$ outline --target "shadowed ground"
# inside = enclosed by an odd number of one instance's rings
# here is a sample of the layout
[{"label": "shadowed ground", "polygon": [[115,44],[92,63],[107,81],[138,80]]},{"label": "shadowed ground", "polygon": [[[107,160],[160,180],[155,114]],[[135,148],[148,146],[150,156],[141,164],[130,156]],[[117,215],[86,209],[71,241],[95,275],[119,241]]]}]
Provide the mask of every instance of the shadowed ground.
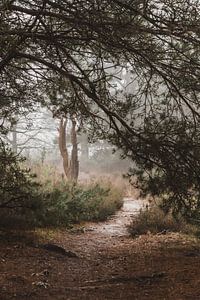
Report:
[{"label": "shadowed ground", "polygon": [[92,299],[139,299],[158,300],[169,299],[177,300],[188,299],[195,300],[200,298],[200,246],[197,240],[174,233],[163,235],[145,235],[135,239],[129,237],[126,226],[134,215],[143,206],[142,202],[129,199],[125,199],[124,205],[121,211],[108,221],[103,223],[86,225],[84,230],[75,230],[71,233],[62,231],[58,231],[51,242],[77,254],[78,258],[74,257],[68,257],[58,253],[35,247],[20,240],[5,241],[5,236],[1,239],[0,262],[0,299],[4,300],[11,299],[56,299]]}]

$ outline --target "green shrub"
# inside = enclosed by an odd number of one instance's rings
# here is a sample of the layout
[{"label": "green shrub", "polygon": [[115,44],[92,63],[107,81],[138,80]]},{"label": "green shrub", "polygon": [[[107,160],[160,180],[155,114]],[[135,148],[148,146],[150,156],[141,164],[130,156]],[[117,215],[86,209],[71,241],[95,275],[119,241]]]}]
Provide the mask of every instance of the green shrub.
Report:
[{"label": "green shrub", "polygon": [[66,226],[83,221],[95,221],[104,220],[122,206],[122,193],[111,187],[102,186],[97,183],[86,186],[75,185],[63,181],[54,186],[52,186],[49,182],[43,192],[43,196],[35,216],[35,221],[36,225],[45,226]]},{"label": "green shrub", "polygon": [[23,227],[28,224],[28,221],[33,219],[35,210],[39,207],[40,199],[40,186],[35,180],[35,176],[31,174],[30,170],[23,166],[24,159],[15,154],[0,140],[0,227],[9,227],[13,228],[18,227]]},{"label": "green shrub", "polygon": [[53,168],[43,168],[37,181],[34,175],[31,175],[30,170],[26,169],[22,167],[23,159],[16,156],[7,148],[1,145],[0,150],[0,169],[1,173],[0,184],[0,226],[3,227],[17,228],[18,227],[27,229],[31,227],[40,226],[66,226],[83,221],[93,221],[104,220],[110,215],[114,213],[122,204],[122,196],[121,189],[115,187],[110,183],[93,183],[85,185],[76,185],[66,182],[62,177],[57,175]]},{"label": "green shrub", "polygon": [[5,209],[9,209],[9,213],[14,212],[18,212],[23,211],[27,209],[33,208],[38,199],[39,193],[38,195],[38,190],[39,184],[33,180],[34,176],[29,172],[31,171],[22,167],[22,162],[25,160],[16,155],[7,147],[0,141],[0,207],[1,211]]},{"label": "green shrub", "polygon": [[147,234],[149,232],[154,234],[158,233],[175,232],[179,232],[190,233],[194,228],[190,225],[187,224],[182,217],[177,218],[175,219],[171,213],[165,214],[159,207],[155,206],[151,206],[150,208],[143,210],[141,210],[139,214],[136,216],[134,216],[134,220],[132,222],[129,227],[129,231],[132,236],[138,236],[143,234]]}]

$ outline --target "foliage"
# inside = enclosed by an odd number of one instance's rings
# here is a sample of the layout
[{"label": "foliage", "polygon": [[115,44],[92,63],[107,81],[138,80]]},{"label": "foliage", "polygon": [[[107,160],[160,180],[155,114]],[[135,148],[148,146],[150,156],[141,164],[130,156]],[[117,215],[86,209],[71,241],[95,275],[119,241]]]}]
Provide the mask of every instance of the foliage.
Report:
[{"label": "foliage", "polygon": [[132,236],[135,237],[144,234],[151,233],[155,234],[158,233],[165,234],[168,232],[181,232],[191,234],[193,234],[197,232],[197,228],[194,227],[196,226],[188,225],[180,216],[178,219],[174,219],[174,218],[171,213],[165,214],[159,207],[155,206],[151,206],[150,208],[139,211],[141,212],[136,216],[134,216],[134,220],[132,222],[129,227],[129,231]]},{"label": "foliage", "polygon": [[67,226],[71,224],[78,223],[82,221],[95,221],[104,220],[122,206],[122,195],[119,190],[117,190],[111,187],[104,187],[97,183],[92,185],[86,186],[81,186],[73,184],[68,183],[64,182],[57,183],[55,187],[50,184],[44,189],[43,194],[42,200],[40,204],[39,210],[37,212],[35,222],[43,226]]},{"label": "foliage", "polygon": [[2,176],[0,180],[0,214],[1,218],[0,225],[6,227],[14,227],[27,228],[37,226],[71,226],[72,224],[90,220],[97,221],[104,220],[122,206],[123,195],[121,190],[109,184],[95,183],[84,185],[78,185],[66,182],[61,177],[57,177],[52,168],[45,168],[44,165],[40,168],[40,177],[34,179],[35,175],[31,175],[30,171],[21,167],[23,159],[17,157],[8,149],[2,146],[1,151],[0,162],[1,172]]},{"label": "foliage", "polygon": [[180,214],[188,221],[192,223],[198,223],[200,215],[200,175],[199,171],[200,167],[200,124],[196,124],[195,129],[189,121],[173,117],[169,118],[162,122],[152,117],[145,125],[145,139],[151,139],[151,146],[144,141],[139,143],[135,142],[136,155],[130,154],[136,163],[136,167],[131,169],[129,175],[137,175],[137,185],[142,191],[142,196],[149,194],[161,201],[161,207],[165,213],[172,212],[174,218]]},{"label": "foliage", "polygon": [[38,191],[39,184],[33,180],[34,176],[35,175],[31,175],[30,170],[26,169],[22,167],[23,158],[21,158],[13,154],[11,150],[2,143],[0,143],[0,171],[1,175],[0,180],[0,209],[9,209],[16,212],[22,212],[27,209],[33,209],[36,204],[38,200],[39,195],[37,191]]}]

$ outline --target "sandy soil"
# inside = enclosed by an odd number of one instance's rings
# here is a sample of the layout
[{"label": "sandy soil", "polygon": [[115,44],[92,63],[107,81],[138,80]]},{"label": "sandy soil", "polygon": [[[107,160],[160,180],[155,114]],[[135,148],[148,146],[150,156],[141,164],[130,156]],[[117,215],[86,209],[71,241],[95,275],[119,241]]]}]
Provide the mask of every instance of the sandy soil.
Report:
[{"label": "sandy soil", "polygon": [[145,235],[133,240],[128,234],[126,227],[142,205],[140,201],[125,199],[124,207],[113,218],[106,222],[97,224],[89,224],[85,226],[85,230],[76,230],[70,233],[62,231],[56,233],[52,242],[77,254],[78,258],[71,258],[58,253],[35,247],[31,243],[9,235],[5,238],[5,233],[1,232],[0,247],[0,300],[17,299],[25,299],[36,300],[45,299],[49,300],[85,299],[91,300],[100,299],[135,299],[162,300],[167,299],[180,300],[187,299],[196,300],[200,299],[200,245],[198,241],[175,233],[163,235]]}]

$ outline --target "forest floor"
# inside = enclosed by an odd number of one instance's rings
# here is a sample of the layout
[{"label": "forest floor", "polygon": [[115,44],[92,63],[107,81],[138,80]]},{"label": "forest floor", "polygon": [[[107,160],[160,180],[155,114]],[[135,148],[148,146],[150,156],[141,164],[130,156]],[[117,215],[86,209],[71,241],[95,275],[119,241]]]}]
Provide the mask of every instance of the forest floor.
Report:
[{"label": "forest floor", "polygon": [[89,300],[124,299],[135,299],[162,300],[166,299],[179,300],[187,299],[196,300],[200,299],[200,242],[194,238],[176,233],[159,234],[155,235],[149,234],[133,239],[128,234],[126,226],[130,221],[132,216],[141,208],[141,202],[126,199],[123,208],[113,218],[106,222],[95,224],[88,224],[83,228],[67,231],[58,231],[49,236],[50,242],[60,246],[77,254],[77,257],[69,257],[56,252],[34,247],[32,236],[24,238],[19,236],[19,232],[6,233],[0,232],[0,300],[16,299],[23,300],[23,299],[36,300],[45,299],[50,300],[85,299]]}]

